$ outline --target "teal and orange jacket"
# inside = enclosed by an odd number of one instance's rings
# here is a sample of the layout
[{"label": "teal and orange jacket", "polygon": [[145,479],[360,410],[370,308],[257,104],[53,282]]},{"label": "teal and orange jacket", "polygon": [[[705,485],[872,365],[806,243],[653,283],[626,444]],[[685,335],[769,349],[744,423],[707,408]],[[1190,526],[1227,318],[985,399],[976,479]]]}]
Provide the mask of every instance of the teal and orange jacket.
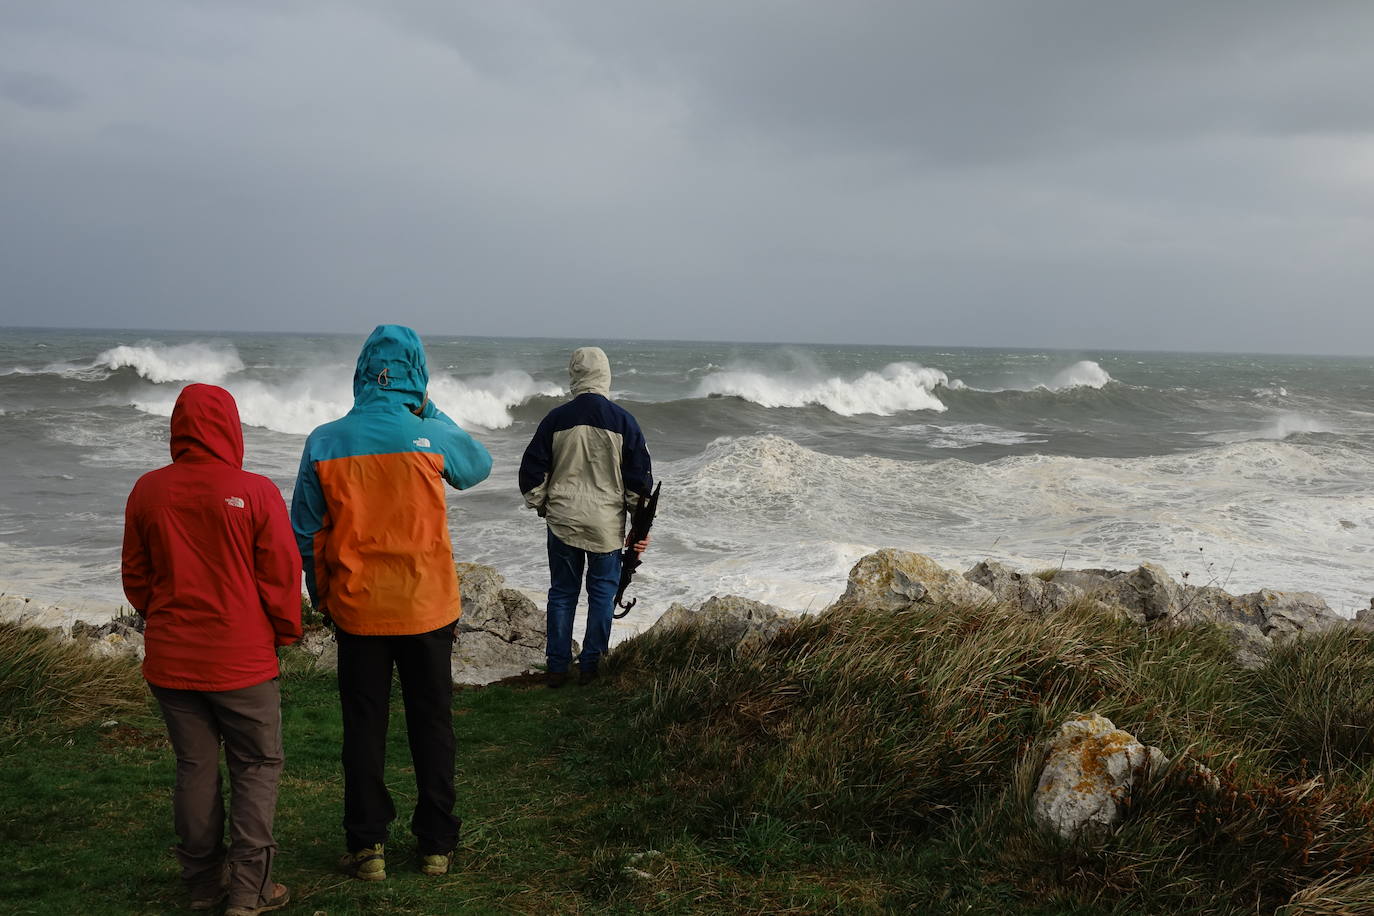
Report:
[{"label": "teal and orange jacket", "polygon": [[292,499],[291,517],[312,602],[346,632],[357,635],[407,635],[429,632],[452,622],[462,614],[446,511],[444,483],[467,490],[488,477],[492,461],[487,450],[427,400],[428,374],[422,342],[412,329],[396,325],[380,325],[367,339],[358,358],[354,379],[354,408],[344,417],[316,428],[307,439]]}]

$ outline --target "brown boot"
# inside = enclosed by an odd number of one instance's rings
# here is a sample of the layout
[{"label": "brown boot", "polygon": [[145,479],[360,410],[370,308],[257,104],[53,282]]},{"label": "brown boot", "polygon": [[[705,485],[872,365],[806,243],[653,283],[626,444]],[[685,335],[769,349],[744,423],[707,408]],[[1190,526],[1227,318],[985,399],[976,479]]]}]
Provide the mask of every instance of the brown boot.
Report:
[{"label": "brown boot", "polygon": [[290,901],[290,892],[288,887],[282,884],[274,883],[270,899],[255,906],[229,906],[225,911],[224,916],[253,916],[282,908]]}]

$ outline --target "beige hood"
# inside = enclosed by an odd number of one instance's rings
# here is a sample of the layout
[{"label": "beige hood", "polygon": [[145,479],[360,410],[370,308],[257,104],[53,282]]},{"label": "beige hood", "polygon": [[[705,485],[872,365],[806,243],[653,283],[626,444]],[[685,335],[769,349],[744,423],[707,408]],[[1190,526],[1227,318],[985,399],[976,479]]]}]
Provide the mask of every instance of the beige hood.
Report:
[{"label": "beige hood", "polygon": [[575,350],[572,354],[569,365],[572,395],[577,396],[588,392],[609,396],[611,377],[609,361],[603,350],[597,347],[583,347]]}]

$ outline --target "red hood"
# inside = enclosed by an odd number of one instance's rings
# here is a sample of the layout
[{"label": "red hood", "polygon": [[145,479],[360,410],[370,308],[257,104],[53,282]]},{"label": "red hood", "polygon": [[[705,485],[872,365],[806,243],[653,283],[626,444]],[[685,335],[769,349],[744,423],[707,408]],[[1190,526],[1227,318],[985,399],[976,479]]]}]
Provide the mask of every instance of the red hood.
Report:
[{"label": "red hood", "polygon": [[204,384],[191,384],[184,388],[178,398],[171,417],[171,453],[174,461],[207,457],[227,463],[236,468],[242,469],[244,449],[241,424],[236,404],[231,394],[223,388]]}]

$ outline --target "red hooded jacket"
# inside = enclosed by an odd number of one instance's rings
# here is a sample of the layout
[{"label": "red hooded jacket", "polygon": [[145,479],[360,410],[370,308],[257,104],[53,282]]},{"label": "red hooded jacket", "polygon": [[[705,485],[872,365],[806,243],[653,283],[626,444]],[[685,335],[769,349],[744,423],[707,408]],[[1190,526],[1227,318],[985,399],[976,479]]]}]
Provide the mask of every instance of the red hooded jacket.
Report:
[{"label": "red hooded jacket", "polygon": [[208,691],[232,690],[268,681],[279,674],[275,647],[289,644],[301,636],[301,563],[281,493],[268,478],[242,470],[243,438],[237,407],[229,392],[211,385],[192,384],[182,390],[171,415],[171,464],[143,475],[133,488],[126,506],[122,564],[123,589],[134,609],[146,618],[144,676],[152,684],[167,688]]}]

